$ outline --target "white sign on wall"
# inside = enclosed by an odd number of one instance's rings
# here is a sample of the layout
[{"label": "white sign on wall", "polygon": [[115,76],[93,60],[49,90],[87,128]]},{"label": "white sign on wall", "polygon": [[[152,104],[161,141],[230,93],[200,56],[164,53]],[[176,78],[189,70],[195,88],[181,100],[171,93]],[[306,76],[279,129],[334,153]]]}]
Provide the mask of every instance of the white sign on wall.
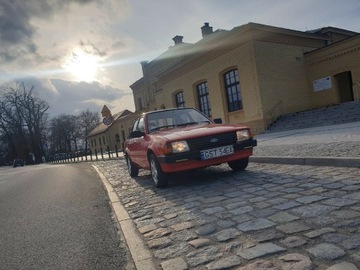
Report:
[{"label": "white sign on wall", "polygon": [[313,81],[313,86],[314,92],[317,92],[329,89],[333,88],[332,87],[331,76],[323,78]]}]

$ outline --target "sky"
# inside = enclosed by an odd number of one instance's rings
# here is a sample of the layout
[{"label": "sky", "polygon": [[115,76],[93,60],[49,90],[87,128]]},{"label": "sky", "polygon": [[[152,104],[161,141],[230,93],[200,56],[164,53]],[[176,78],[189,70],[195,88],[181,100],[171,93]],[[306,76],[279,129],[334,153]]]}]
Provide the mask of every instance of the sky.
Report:
[{"label": "sky", "polygon": [[230,30],[235,27],[251,22],[302,31],[306,31],[329,26],[360,32],[360,0],[250,0],[88,0],[0,0],[0,84],[15,81],[23,82],[28,86],[34,86],[37,93],[50,104],[49,116],[57,116],[61,114],[76,114],[87,109],[100,112],[102,107],[106,104],[113,114],[126,109],[134,112],[135,108],[130,85],[142,77],[141,61],[150,61],[158,56],[174,45],[172,38],[178,35],[184,36],[183,42],[195,43],[201,39],[201,28],[207,21],[215,32],[218,29]]}]

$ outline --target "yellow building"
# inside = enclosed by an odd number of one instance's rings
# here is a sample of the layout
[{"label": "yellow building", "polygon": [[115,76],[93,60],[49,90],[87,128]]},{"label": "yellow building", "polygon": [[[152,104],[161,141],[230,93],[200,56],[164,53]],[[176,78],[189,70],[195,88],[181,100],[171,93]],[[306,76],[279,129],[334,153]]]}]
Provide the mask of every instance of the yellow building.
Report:
[{"label": "yellow building", "polygon": [[143,111],[174,107],[194,107],[213,118],[221,118],[228,123],[241,123],[251,126],[255,133],[263,132],[277,117],[286,114],[359,99],[360,73],[360,38],[359,33],[331,27],[305,32],[251,23],[228,30],[214,30],[206,23],[201,29],[203,38],[194,44],[184,43],[180,35],[173,38],[175,44],[157,58],[149,62],[142,62],[143,77],[130,86],[132,90],[137,114]]},{"label": "yellow building", "polygon": [[112,115],[109,109],[105,105],[102,111],[103,116],[105,116],[103,122],[90,132],[87,137],[92,154],[99,153],[108,151],[115,151],[117,148],[119,152],[123,150],[123,143],[127,136],[129,127],[126,126],[127,118],[132,116],[132,113],[128,110],[124,110],[116,114]]},{"label": "yellow building", "polygon": [[201,27],[202,39],[193,44],[183,42],[183,36],[173,37],[174,45],[154,60],[141,62],[143,77],[131,85],[136,111],[116,114],[114,124],[108,126],[101,124],[89,134],[91,149],[99,151],[100,147],[117,145],[120,150],[124,141],[128,136],[133,122],[141,112],[174,107],[195,107],[212,118],[219,118],[228,123],[239,123],[249,125],[255,133],[261,133],[281,115],[357,100],[360,100],[360,35],[356,32],[330,27],[305,32],[253,23],[236,27],[231,30],[214,30],[208,23]]}]

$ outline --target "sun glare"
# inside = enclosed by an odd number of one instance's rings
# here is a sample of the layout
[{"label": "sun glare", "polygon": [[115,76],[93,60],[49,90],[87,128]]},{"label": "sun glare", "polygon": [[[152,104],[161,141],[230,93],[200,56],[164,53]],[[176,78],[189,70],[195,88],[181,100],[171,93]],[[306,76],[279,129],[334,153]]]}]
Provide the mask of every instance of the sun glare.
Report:
[{"label": "sun glare", "polygon": [[68,59],[67,63],[66,64],[66,68],[77,80],[82,81],[90,82],[95,80],[98,68],[97,58],[93,55],[87,53],[81,50],[77,50],[72,53],[72,54]]}]

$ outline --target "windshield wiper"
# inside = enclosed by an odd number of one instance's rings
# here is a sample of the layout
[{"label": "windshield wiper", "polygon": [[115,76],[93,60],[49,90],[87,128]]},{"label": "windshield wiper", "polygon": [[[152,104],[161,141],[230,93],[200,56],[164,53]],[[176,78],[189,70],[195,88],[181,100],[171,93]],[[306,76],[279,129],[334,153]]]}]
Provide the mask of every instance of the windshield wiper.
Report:
[{"label": "windshield wiper", "polygon": [[201,121],[197,122],[190,122],[179,124],[176,126],[178,127],[191,125],[195,125],[205,123],[210,123],[210,121]]},{"label": "windshield wiper", "polygon": [[161,126],[151,129],[150,132],[155,131],[162,129],[174,128],[176,126],[174,125],[164,125],[166,126]]}]

